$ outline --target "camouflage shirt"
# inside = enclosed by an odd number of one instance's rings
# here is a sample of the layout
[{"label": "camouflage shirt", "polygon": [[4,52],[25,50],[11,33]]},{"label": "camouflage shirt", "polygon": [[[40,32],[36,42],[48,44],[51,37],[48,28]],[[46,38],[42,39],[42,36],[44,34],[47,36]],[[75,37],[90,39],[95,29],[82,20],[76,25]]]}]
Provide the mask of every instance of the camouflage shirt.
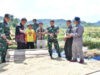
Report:
[{"label": "camouflage shirt", "polygon": [[35,31],[36,33],[36,31],[39,26],[39,24],[35,23],[31,26],[33,26],[33,28]]},{"label": "camouflage shirt", "polygon": [[5,40],[1,37],[5,35],[4,31],[3,26],[4,25],[0,24],[0,54],[1,52],[1,51],[6,50],[6,45],[7,47],[6,40]]},{"label": "camouflage shirt", "polygon": [[8,23],[4,22],[3,21],[2,25],[4,29],[4,32],[7,38],[7,39],[11,39],[10,34],[10,27]]},{"label": "camouflage shirt", "polygon": [[[57,33],[56,35],[57,31],[58,33],[59,27],[54,26],[52,27],[53,26],[47,28],[48,36],[48,40],[52,40],[57,39]],[[54,36],[52,37],[48,34],[52,33]]]},{"label": "camouflage shirt", "polygon": [[0,27],[0,39],[4,34],[5,36],[3,26],[1,22]]}]

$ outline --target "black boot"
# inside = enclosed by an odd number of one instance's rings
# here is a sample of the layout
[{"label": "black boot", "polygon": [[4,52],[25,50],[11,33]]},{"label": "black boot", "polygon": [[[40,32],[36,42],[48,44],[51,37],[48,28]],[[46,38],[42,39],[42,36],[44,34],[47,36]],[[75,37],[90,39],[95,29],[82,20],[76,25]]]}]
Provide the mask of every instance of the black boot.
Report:
[{"label": "black boot", "polygon": [[6,61],[4,57],[1,62],[4,63],[6,63]]},{"label": "black boot", "polygon": [[84,64],[84,59],[81,59],[79,63]]}]

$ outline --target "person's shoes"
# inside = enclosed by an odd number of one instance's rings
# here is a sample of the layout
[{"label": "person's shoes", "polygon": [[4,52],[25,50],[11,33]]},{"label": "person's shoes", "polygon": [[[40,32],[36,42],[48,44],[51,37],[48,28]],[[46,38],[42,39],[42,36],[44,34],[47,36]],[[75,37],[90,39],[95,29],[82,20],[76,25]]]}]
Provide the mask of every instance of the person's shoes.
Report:
[{"label": "person's shoes", "polygon": [[84,64],[84,60],[80,60],[80,62],[78,63]]},{"label": "person's shoes", "polygon": [[67,59],[69,61],[73,61],[71,59]]},{"label": "person's shoes", "polygon": [[55,59],[51,56],[50,57],[51,59]]},{"label": "person's shoes", "polygon": [[72,62],[77,62],[77,59],[73,60],[70,61]]},{"label": "person's shoes", "polygon": [[59,55],[59,58],[61,58],[61,55]]},{"label": "person's shoes", "polygon": [[3,59],[2,63],[6,63],[5,59],[4,61]]}]

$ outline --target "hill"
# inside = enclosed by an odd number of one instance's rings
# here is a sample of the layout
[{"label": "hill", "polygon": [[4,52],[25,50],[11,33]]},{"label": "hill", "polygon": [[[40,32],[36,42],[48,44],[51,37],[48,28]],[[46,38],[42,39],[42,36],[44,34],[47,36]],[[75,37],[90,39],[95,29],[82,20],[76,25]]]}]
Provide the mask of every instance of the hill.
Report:
[{"label": "hill", "polygon": [[[55,25],[59,26],[60,27],[65,28],[66,26],[66,20],[64,19],[54,19],[55,21]],[[83,26],[100,26],[100,21],[98,21],[94,23],[88,23],[84,21],[81,22]],[[49,23],[51,19],[38,19],[38,23],[41,22],[43,22],[45,27],[47,27],[51,24]],[[12,20],[13,19],[11,24],[14,26],[16,26],[16,24],[20,22],[20,19],[18,18],[14,18],[13,16]],[[0,17],[0,22],[4,21],[3,20],[3,17],[1,15]],[[32,24],[34,22],[31,21],[29,21],[27,22]]]}]

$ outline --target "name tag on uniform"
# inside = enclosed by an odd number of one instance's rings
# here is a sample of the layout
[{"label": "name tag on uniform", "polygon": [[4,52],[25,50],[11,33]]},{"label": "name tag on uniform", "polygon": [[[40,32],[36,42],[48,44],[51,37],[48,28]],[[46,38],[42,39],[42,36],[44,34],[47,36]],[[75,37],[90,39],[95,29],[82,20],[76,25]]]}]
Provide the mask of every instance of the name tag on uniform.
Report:
[{"label": "name tag on uniform", "polygon": [[8,28],[9,26],[10,25],[6,25],[4,26]]}]

